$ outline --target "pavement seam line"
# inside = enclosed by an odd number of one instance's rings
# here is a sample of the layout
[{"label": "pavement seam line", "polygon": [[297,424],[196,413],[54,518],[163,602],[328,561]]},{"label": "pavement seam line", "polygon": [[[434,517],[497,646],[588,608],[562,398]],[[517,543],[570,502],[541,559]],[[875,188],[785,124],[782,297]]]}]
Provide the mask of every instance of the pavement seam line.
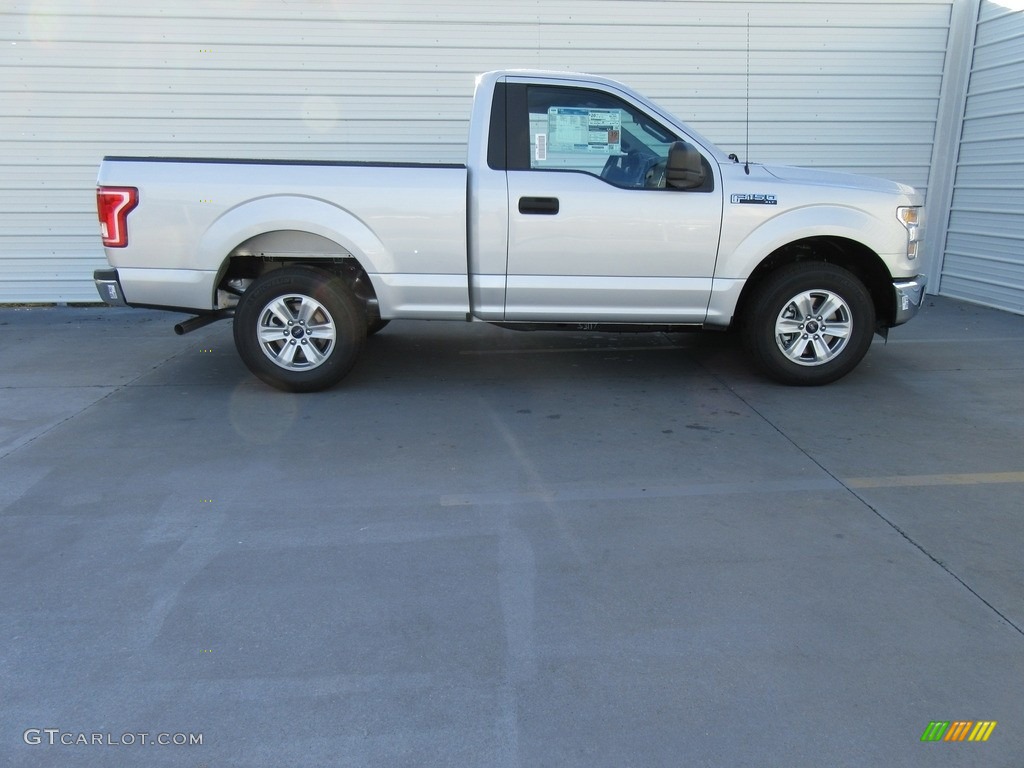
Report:
[{"label": "pavement seam line", "polygon": [[[135,377],[128,381],[116,386],[104,395],[80,408],[23,443],[16,446],[9,451],[0,455],[0,461],[4,460],[49,434],[66,423],[82,414],[108,398],[133,385],[136,381],[149,374],[176,358],[185,354],[190,350],[184,349],[161,360],[147,370],[140,373]],[[103,388],[103,385],[90,385],[83,387],[70,387],[74,389]]]},{"label": "pavement seam line", "polygon": [[844,485],[851,495],[872,511],[875,515],[899,534],[908,542],[954,579],[1005,622],[1024,637],[1024,629],[1017,624],[982,596],[944,563],[933,555],[906,532],[892,521],[887,518],[873,505],[855,490]]},{"label": "pavement seam line", "polygon": [[831,472],[812,456],[792,438],[757,409],[719,375],[712,373],[713,377],[739,400],[823,472],[831,478],[893,530],[924,555],[1023,637],[1024,629],[1012,620],[982,596],[944,563],[933,555],[922,545],[887,517],[845,481]]}]

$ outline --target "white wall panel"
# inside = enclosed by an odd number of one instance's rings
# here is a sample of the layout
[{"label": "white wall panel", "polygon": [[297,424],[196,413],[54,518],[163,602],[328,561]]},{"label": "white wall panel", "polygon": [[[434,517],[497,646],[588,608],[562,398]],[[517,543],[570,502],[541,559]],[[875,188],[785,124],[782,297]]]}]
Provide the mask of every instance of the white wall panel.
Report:
[{"label": "white wall panel", "polygon": [[1013,10],[1005,3],[984,0],[980,5],[972,66],[967,91],[954,187],[949,213],[939,288],[941,293],[1024,314],[1024,10]]},{"label": "white wall panel", "polygon": [[861,0],[857,2],[690,0],[537,0],[518,2],[403,0],[183,0],[158,6],[102,3],[97,0],[5,0],[0,18],[0,301],[92,301],[91,270],[104,264],[92,208],[96,166],[105,154],[173,155],[459,162],[463,157],[474,74],[507,66],[569,69],[620,78],[659,101],[730,151],[744,154],[748,14],[750,22],[750,158],[882,175],[926,188],[953,0]]}]

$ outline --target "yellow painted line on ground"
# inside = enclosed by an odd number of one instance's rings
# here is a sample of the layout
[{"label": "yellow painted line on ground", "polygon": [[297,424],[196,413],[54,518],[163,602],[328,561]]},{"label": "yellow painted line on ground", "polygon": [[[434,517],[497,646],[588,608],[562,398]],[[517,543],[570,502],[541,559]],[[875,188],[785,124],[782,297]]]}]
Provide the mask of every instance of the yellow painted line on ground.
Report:
[{"label": "yellow painted line on ground", "polygon": [[970,485],[1005,484],[1024,483],[1024,472],[997,472],[995,473],[977,473],[918,475],[849,478],[841,481],[849,488],[856,489]]}]

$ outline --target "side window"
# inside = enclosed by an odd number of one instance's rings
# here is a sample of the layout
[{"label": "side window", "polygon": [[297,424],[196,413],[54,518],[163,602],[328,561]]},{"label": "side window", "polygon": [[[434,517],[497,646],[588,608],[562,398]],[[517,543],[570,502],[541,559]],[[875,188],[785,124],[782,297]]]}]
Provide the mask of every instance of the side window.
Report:
[{"label": "side window", "polygon": [[[673,174],[668,173],[670,155],[675,158],[682,157],[679,137],[627,103],[611,95],[587,89],[546,86],[528,86],[524,105],[528,114],[529,170],[565,170],[589,173],[617,187],[640,189],[684,188],[672,182]],[[689,184],[686,188],[696,191],[710,191],[713,187],[713,178],[706,160],[689,145],[685,145],[690,151],[691,162],[697,163],[697,173],[702,177],[700,184]]]}]

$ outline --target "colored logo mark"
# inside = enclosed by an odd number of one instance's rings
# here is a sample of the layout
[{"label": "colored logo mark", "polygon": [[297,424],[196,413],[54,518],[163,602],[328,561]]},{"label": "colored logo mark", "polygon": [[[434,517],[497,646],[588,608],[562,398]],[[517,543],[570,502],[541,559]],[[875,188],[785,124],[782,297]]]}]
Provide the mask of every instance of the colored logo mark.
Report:
[{"label": "colored logo mark", "polygon": [[931,721],[921,737],[921,741],[927,742],[946,741],[973,741],[980,742],[988,740],[997,724],[997,721]]}]

